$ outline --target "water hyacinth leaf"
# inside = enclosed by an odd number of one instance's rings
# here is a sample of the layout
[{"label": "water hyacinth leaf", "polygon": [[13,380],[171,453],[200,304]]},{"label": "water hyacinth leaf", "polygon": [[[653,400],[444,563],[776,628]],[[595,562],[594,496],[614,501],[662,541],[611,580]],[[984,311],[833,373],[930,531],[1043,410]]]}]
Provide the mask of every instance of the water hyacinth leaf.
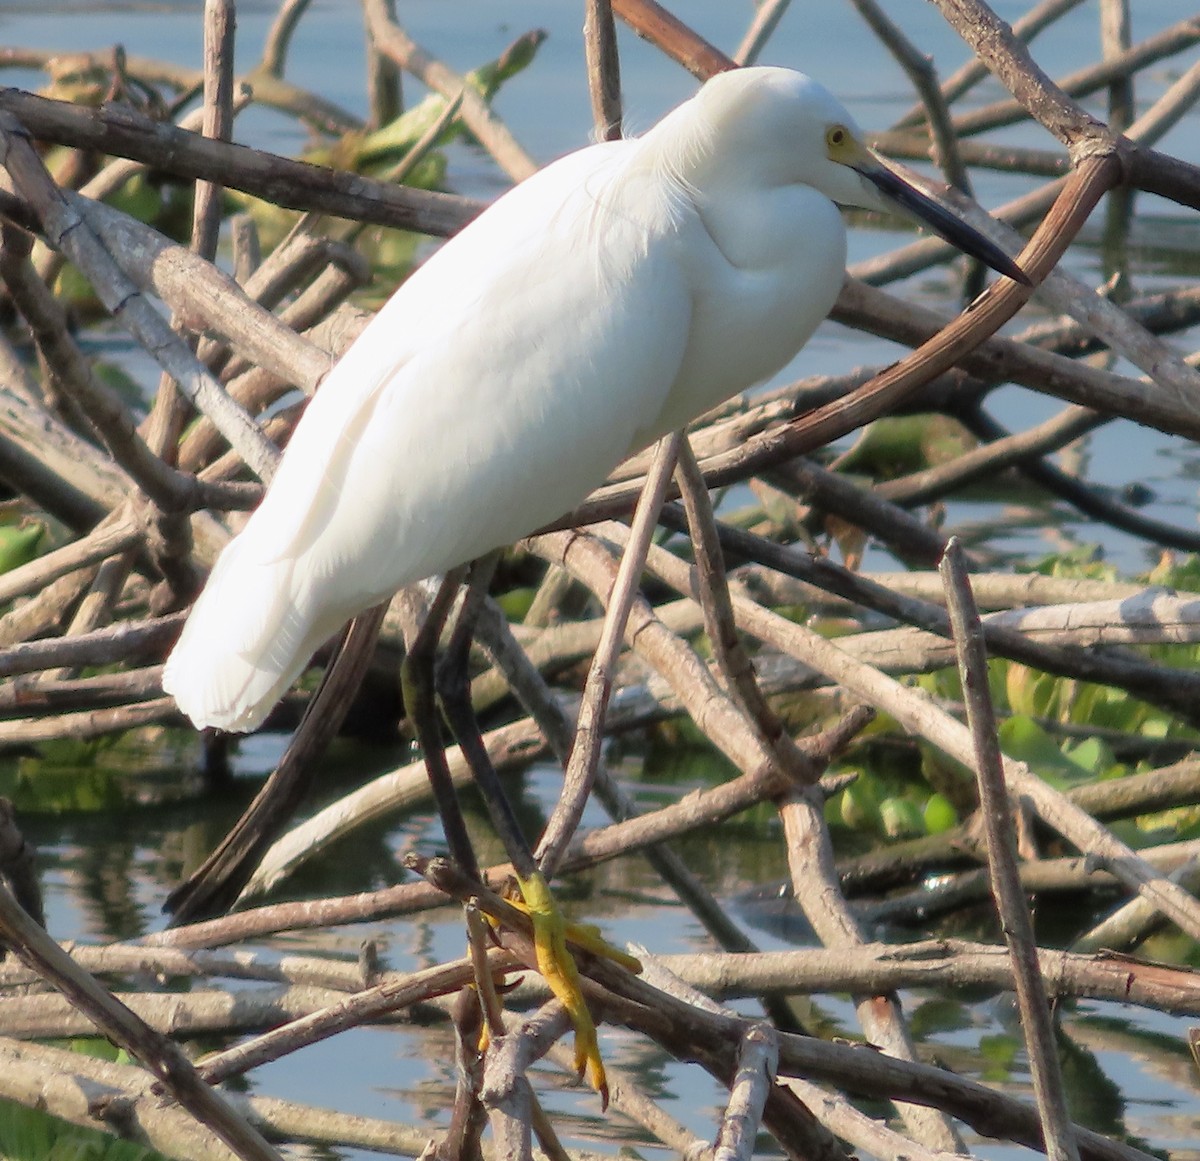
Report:
[{"label": "water hyacinth leaf", "polygon": [[4,573],[29,562],[37,557],[46,531],[46,526],[38,521],[24,524],[0,525],[0,573]]},{"label": "water hyacinth leaf", "polygon": [[[327,163],[333,154],[338,154],[338,163],[358,171],[396,164],[435,125],[446,109],[446,98],[437,93],[432,93],[388,124],[368,134],[348,137],[349,147],[340,145],[330,150],[316,150],[307,155],[306,159],[319,164]],[[499,57],[467,73],[465,79],[489,103],[504,83],[513,78],[531,64],[546,35],[539,30],[534,30],[519,38]],[[472,139],[458,117],[451,120],[435,142],[436,149],[460,138]],[[353,152],[352,161],[344,155]]]},{"label": "water hyacinth leaf", "polygon": [[880,808],[872,779],[860,774],[856,781],[842,791],[840,802],[840,817],[844,825],[853,830],[868,831],[878,830],[881,825]]},{"label": "water hyacinth leaf", "polygon": [[961,1000],[947,996],[935,996],[924,1000],[914,1007],[910,1015],[910,1026],[914,1034],[922,1038],[941,1033],[957,1032],[971,1027],[972,1015],[969,1006]]},{"label": "water hyacinth leaf", "polygon": [[959,820],[958,812],[950,801],[940,793],[934,793],[926,802],[923,812],[923,817],[926,834],[938,834],[949,830],[958,824]]},{"label": "water hyacinth leaf", "polygon": [[1014,662],[1007,665],[1005,673],[1004,693],[1009,707],[1013,713],[1034,718],[1052,717],[1051,708],[1056,698],[1056,687],[1058,680],[1053,676]]},{"label": "water hyacinth leaf", "polygon": [[910,799],[898,795],[884,799],[879,806],[879,816],[883,831],[890,838],[917,836],[926,832],[925,822],[921,809]]},{"label": "water hyacinth leaf", "polygon": [[986,1081],[995,1082],[1009,1080],[1021,1054],[1023,1046],[1019,1036],[1006,1034],[981,1036],[979,1046],[981,1054],[986,1062],[983,1076]]},{"label": "water hyacinth leaf", "polygon": [[1089,766],[1075,761],[1067,755],[1053,737],[1035,721],[1023,715],[1017,715],[1003,722],[998,729],[1002,748],[1008,756],[1027,763],[1038,775],[1054,786],[1063,788],[1094,779],[1094,772]]},{"label": "water hyacinth leaf", "polygon": [[1113,771],[1117,764],[1111,749],[1101,738],[1091,737],[1077,744],[1068,744],[1062,750],[1072,763],[1097,776],[1109,774]]},{"label": "water hyacinth leaf", "polygon": [[883,418],[868,425],[850,449],[838,460],[839,471],[861,473],[876,479],[890,479],[949,461],[976,446],[978,441],[956,420],[939,414],[919,414]]}]

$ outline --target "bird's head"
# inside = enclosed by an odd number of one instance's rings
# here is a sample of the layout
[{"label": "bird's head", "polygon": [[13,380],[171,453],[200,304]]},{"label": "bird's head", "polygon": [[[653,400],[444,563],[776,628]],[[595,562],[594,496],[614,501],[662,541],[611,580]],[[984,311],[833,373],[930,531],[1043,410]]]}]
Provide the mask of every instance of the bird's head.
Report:
[{"label": "bird's head", "polygon": [[727,71],[710,78],[695,99],[715,161],[724,168],[736,167],[744,180],[769,185],[806,184],[840,205],[899,213],[924,223],[963,252],[981,260],[1000,273],[1026,284],[1029,280],[1003,250],[947,207],[913,186],[865,145],[863,135],[843,105],[823,86],[803,74],[784,68],[758,67]]}]

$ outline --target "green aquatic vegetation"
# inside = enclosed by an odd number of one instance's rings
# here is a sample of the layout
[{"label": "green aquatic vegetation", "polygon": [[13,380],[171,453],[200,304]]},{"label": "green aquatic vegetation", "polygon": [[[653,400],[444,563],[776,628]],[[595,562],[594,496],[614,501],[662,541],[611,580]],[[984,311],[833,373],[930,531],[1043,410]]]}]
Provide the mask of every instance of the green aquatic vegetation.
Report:
[{"label": "green aquatic vegetation", "polygon": [[1018,1035],[1005,1033],[981,1036],[978,1047],[984,1063],[982,1078],[985,1082],[996,1083],[1009,1081],[1020,1060],[1023,1045]]},{"label": "green aquatic vegetation", "polygon": [[[447,99],[438,93],[432,93],[380,129],[349,135],[327,150],[316,149],[305,155],[305,159],[321,165],[335,163],[360,172],[376,172],[402,162],[416,144],[435,128],[447,109]],[[475,90],[489,104],[503,85],[532,64],[537,51],[545,38],[544,31],[534,30],[520,37],[498,57],[466,73],[463,80]],[[434,143],[435,148],[442,148],[456,140],[475,141],[459,116],[454,116],[440,131]]]},{"label": "green aquatic vegetation", "polygon": [[[1026,763],[1053,787],[1063,790],[1136,772],[1138,764],[1117,755],[1121,739],[1158,740],[1195,738],[1195,731],[1177,718],[1123,690],[1047,673],[995,656],[989,662],[989,686],[998,717],[1001,748],[1007,756]],[[968,771],[928,745],[917,743],[921,760],[906,766],[893,760],[880,764],[881,746],[858,747],[838,769],[853,769],[858,776],[853,786],[835,796],[826,814],[831,824],[884,839],[935,833],[950,829],[974,808],[974,782]],[[1144,846],[1153,839],[1183,840],[1200,835],[1200,808],[1183,807],[1152,813],[1118,828],[1132,845]],[[1039,560],[1030,570],[1058,578],[1118,581],[1117,571],[1089,550],[1077,550]],[[1181,591],[1200,591],[1200,558],[1165,556],[1155,568],[1133,580]],[[1189,670],[1200,666],[1200,644],[1137,646],[1138,653],[1159,663]],[[911,679],[934,698],[953,705],[963,700],[957,668],[949,667]],[[882,714],[870,728],[869,736],[899,738],[904,732]]]},{"label": "green aquatic vegetation", "polygon": [[[334,140],[315,145],[299,155],[302,161],[392,181],[425,191],[445,188],[447,169],[446,147],[456,142],[478,144],[458,114],[448,117],[433,139],[427,139],[447,112],[448,100],[434,92],[381,128],[353,130]],[[364,304],[377,307],[406,274],[415,260],[422,237],[411,232],[370,226],[355,231],[356,247],[365,253],[383,291],[363,298]],[[463,79],[488,104],[502,86],[530,65],[545,35],[536,30],[521,37],[500,56],[467,73]],[[277,245],[301,215],[263,200],[232,192],[229,197],[253,216],[265,247]],[[420,145],[424,151],[419,157],[412,152]]]},{"label": "green aquatic vegetation", "polygon": [[195,776],[180,777],[180,772],[196,769],[196,741],[187,731],[152,726],[88,739],[65,738],[42,742],[31,752],[6,754],[0,762],[0,796],[8,797],[21,814],[91,813],[119,809],[132,802],[147,803],[188,797],[199,787]]},{"label": "green aquatic vegetation", "polygon": [[39,555],[47,529],[44,523],[36,521],[28,521],[19,518],[15,523],[0,523],[0,573],[7,572],[31,561]]},{"label": "green aquatic vegetation", "polygon": [[838,462],[838,471],[867,475],[876,480],[890,479],[948,462],[977,446],[978,441],[957,419],[938,413],[883,417],[869,424]]},{"label": "green aquatic vegetation", "polygon": [[102,1131],[73,1125],[40,1110],[29,1108],[0,1098],[0,1155],[8,1161],[167,1161],[164,1155],[151,1148],[132,1141],[118,1139]]}]

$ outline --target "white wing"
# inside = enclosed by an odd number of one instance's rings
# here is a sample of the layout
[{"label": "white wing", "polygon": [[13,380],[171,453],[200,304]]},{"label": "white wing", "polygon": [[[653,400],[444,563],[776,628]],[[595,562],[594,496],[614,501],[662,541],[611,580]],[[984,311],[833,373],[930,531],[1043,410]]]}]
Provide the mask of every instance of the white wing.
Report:
[{"label": "white wing", "polygon": [[575,506],[630,450],[635,434],[652,426],[675,379],[688,338],[692,300],[671,240],[674,224],[627,173],[634,143],[616,143],[575,153],[510,192],[406,281],[333,371],[300,422],[263,504],[222,555],[167,664],[163,684],[197,725],[253,729],[305,666],[311,654],[343,621],[401,587],[509,543]]}]

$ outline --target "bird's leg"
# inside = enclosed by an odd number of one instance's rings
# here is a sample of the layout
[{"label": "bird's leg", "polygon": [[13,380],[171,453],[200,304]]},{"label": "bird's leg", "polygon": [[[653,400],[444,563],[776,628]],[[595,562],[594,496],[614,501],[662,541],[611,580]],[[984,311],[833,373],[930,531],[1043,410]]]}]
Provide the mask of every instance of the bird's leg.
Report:
[{"label": "bird's leg", "polygon": [[451,857],[465,873],[479,881],[480,875],[478,864],[465,824],[441,740],[436,703],[435,664],[437,645],[454,600],[466,573],[465,566],[446,573],[423,624],[409,644],[401,669],[401,683],[406,712],[421,750]]},{"label": "bird's leg", "polygon": [[499,556],[495,552],[472,563],[467,589],[450,637],[436,670],[436,689],[440,697],[443,713],[461,749],[488,810],[491,819],[520,880],[536,872],[537,867],[519,824],[484,745],[470,699],[469,654],[478,610],[484,599]]},{"label": "bird's leg", "polygon": [[473,628],[498,557],[494,554],[475,563],[468,588],[436,678],[443,711],[465,757],[516,874],[517,882],[532,923],[539,970],[570,1016],[575,1030],[575,1065],[580,1077],[585,1073],[607,1106],[608,1088],[594,1023],[583,996],[579,972],[567,944],[568,931],[575,937],[577,930],[566,923],[538,866],[482,740],[470,699],[469,656]]},{"label": "bird's leg", "polygon": [[356,616],[348,625],[292,739],[274,771],[235,826],[197,870],[168,896],[163,909],[171,913],[174,926],[224,914],[233,907],[269,847],[286,827],[311,787],[315,774],[315,762],[338,731],[368,667],[387,607],[385,602]]}]

